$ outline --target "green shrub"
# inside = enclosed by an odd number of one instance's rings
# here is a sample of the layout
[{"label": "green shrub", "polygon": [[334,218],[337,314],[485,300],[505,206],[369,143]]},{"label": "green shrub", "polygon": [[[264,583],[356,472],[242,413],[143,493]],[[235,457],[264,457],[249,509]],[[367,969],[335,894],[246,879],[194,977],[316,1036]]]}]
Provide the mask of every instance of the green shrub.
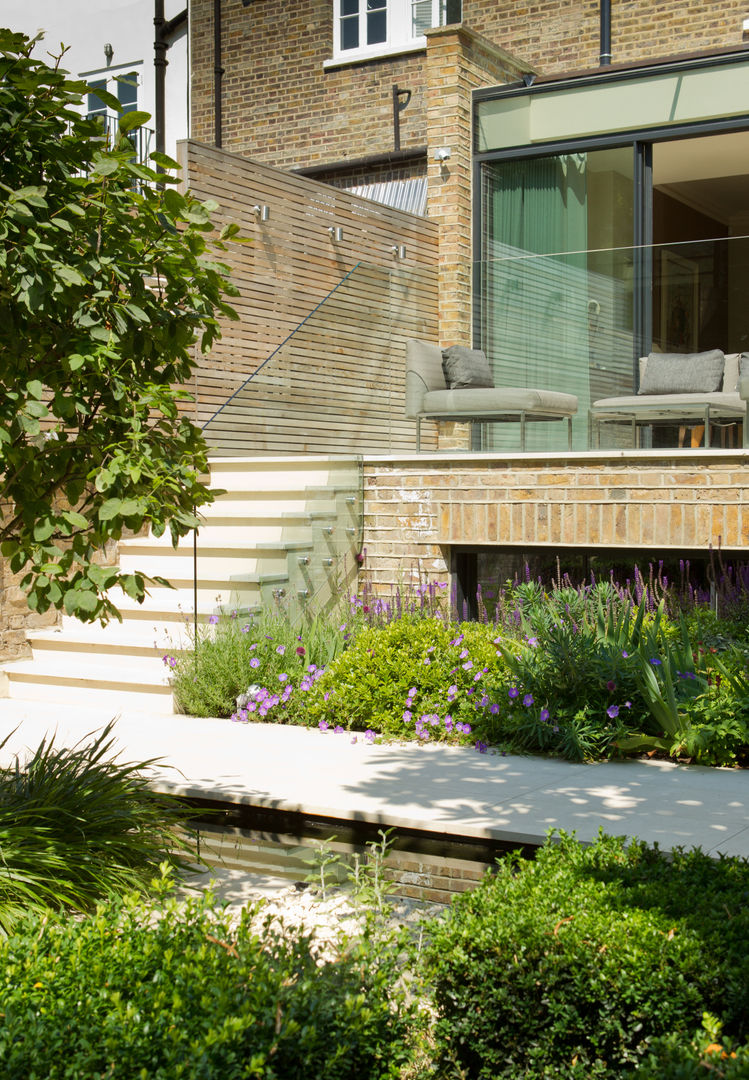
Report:
[{"label": "green shrub", "polygon": [[353,644],[332,662],[307,697],[307,718],[313,724],[320,720],[357,730],[372,729],[389,735],[411,737],[421,729],[423,715],[432,718],[424,723],[423,733],[431,739],[455,737],[457,724],[470,724],[472,735],[480,735],[494,700],[488,697],[484,685],[491,674],[495,685],[501,680],[494,627],[474,622],[453,626],[437,618],[407,616],[380,627],[362,629]]},{"label": "green shrub", "polygon": [[457,899],[444,923],[434,927],[427,955],[427,974],[432,984],[437,1016],[435,1032],[438,1056],[445,1067],[452,1061],[466,1078],[619,1077],[640,1063],[654,1038],[672,1032],[692,1032],[706,1009],[720,1016],[730,1037],[742,1036],[749,1016],[748,937],[749,865],[740,859],[713,860],[699,852],[675,853],[672,860],[636,841],[627,849],[622,839],[603,837],[587,849],[562,833],[557,842],[547,841],[534,862],[507,859],[476,890]]},{"label": "green shrub", "polygon": [[177,801],[151,791],[145,773],[151,762],[121,763],[113,753],[112,723],[99,734],[68,749],[55,747],[53,739],[44,740],[25,763],[17,757],[12,765],[0,771],[0,933],[7,932],[26,911],[53,908],[91,909],[96,901],[112,891],[147,886],[159,864],[180,846],[187,850],[188,844],[178,840],[173,827],[184,822],[188,813]]},{"label": "green shrub", "polygon": [[94,1077],[160,1080],[254,1079],[263,1080],[378,1080],[399,1075],[400,1066],[409,1059],[408,1026],[410,1012],[396,984],[398,951],[388,941],[379,947],[366,937],[333,961],[322,961],[308,937],[267,922],[261,933],[253,931],[247,911],[236,926],[207,899],[181,904],[166,898],[153,910],[131,897],[101,908],[80,922],[30,921],[19,934],[0,945],[0,1058],[4,1080],[89,1080]]},{"label": "green shrub", "polygon": [[[229,617],[216,617],[216,623],[202,629],[198,637],[198,646],[173,657],[166,655],[163,660],[173,670],[172,683],[178,710],[188,715],[230,717],[236,712],[236,700],[252,683],[280,693],[288,685],[293,691],[300,685],[311,664],[313,670],[323,667],[346,646],[347,634],[335,620],[329,623],[321,617],[295,623],[281,611],[250,616],[237,613]],[[298,712],[299,706],[295,703],[278,711],[268,719],[287,719]]]}]

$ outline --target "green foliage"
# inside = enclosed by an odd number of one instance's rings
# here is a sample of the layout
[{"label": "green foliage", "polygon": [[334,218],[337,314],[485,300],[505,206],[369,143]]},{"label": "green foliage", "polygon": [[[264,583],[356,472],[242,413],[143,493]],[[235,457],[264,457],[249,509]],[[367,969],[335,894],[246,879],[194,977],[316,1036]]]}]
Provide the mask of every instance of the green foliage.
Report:
[{"label": "green foliage", "polygon": [[196,524],[195,509],[214,498],[200,478],[206,467],[206,443],[179,409],[198,349],[207,350],[219,334],[218,316],[235,317],[223,296],[237,292],[227,281],[228,268],[211,255],[224,244],[210,235],[212,205],[176,191],[177,176],[135,163],[127,133],[147,116],[132,112],[122,117],[119,139],[111,149],[103,143],[100,124],[77,111],[87,87],[31,56],[33,43],[23,35],[0,29],[0,357],[0,544],[13,572],[20,572],[31,609],[60,608],[86,621],[118,614],[108,591],[117,586],[134,599],[143,599],[147,578],[94,560],[107,541],[149,525],[158,536],[168,527],[174,542]]},{"label": "green foliage", "polygon": [[96,736],[69,749],[55,747],[54,739],[44,740],[26,762],[15,758],[13,765],[0,770],[0,933],[7,933],[27,910],[64,909],[90,910],[98,899],[114,891],[147,886],[157,866],[179,848],[190,849],[176,838],[175,826],[186,821],[187,811],[175,801],[151,791],[145,773],[151,762],[121,763],[113,753],[112,723]]},{"label": "green foliage", "polygon": [[642,1063],[656,1037],[693,1031],[706,1008],[720,1017],[729,1036],[743,1039],[749,1014],[748,956],[747,951],[749,867],[743,859],[712,859],[698,851],[674,853],[673,860],[642,844],[603,836],[587,849],[563,834],[549,840],[533,862],[507,858],[476,890],[457,899],[444,922],[431,925],[426,964],[437,1012],[435,1048],[447,1074],[478,1080],[503,1077],[618,1078]]},{"label": "green foliage", "polygon": [[251,928],[252,911],[244,910],[238,925],[205,899],[182,904],[165,897],[155,910],[130,897],[102,907],[81,922],[29,922],[18,935],[0,945],[0,1052],[4,1080],[82,1080],[99,1076],[161,1080],[201,1080],[205,1078],[273,1080],[384,1080],[397,1077],[411,1055],[407,1023],[412,1012],[396,984],[399,973],[396,949],[367,939],[347,947],[335,961],[322,961],[310,938],[267,920],[259,932]]},{"label": "green foliage", "polygon": [[[188,715],[230,717],[235,713],[237,700],[252,684],[279,688],[279,675],[286,675],[285,684],[297,689],[311,665],[315,670],[323,667],[341,651],[345,643],[345,633],[334,619],[327,625],[320,615],[311,620],[291,620],[285,613],[265,610],[256,616],[236,612],[229,617],[221,616],[216,624],[199,628],[197,647],[190,624],[185,626],[190,648],[165,660],[173,670],[172,684],[178,709]],[[297,701],[282,712],[286,721],[298,717]]]},{"label": "green foliage", "polygon": [[703,1015],[702,1028],[690,1039],[681,1033],[666,1035],[654,1041],[647,1059],[639,1068],[638,1073],[644,1080],[703,1080],[707,1076],[720,1080],[744,1080],[749,1074],[749,1044],[734,1047],[734,1040],[722,1038],[722,1025],[716,1017],[706,1011]]},{"label": "green foliage", "polygon": [[393,736],[413,733],[416,717],[425,714],[439,716],[442,726],[430,725],[430,737],[445,737],[444,718],[449,714],[455,722],[466,722],[480,730],[481,721],[476,702],[481,699],[485,680],[498,670],[494,627],[468,622],[456,627],[436,618],[405,615],[389,624],[364,628],[350,646],[333,661],[308,695],[306,713],[312,723],[321,719],[355,730],[373,729]]}]

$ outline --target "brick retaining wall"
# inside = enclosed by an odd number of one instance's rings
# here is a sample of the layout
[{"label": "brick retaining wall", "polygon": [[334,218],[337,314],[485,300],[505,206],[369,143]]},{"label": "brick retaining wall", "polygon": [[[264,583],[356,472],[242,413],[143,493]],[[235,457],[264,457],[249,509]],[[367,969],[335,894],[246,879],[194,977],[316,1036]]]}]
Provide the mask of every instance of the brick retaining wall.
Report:
[{"label": "brick retaining wall", "polygon": [[708,551],[711,545],[725,554],[746,554],[749,543],[749,451],[712,451],[640,451],[558,455],[451,455],[446,454],[366,459],[364,468],[366,573],[372,586],[382,589],[418,579],[445,579],[451,546],[569,547]]}]

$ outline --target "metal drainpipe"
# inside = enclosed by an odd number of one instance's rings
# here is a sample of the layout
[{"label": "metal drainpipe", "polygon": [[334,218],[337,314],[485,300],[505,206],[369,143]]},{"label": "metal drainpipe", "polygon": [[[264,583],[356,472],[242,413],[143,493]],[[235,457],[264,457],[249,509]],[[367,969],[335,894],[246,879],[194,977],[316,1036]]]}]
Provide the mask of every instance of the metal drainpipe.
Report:
[{"label": "metal drainpipe", "polygon": [[610,65],[612,60],[611,51],[611,0],[600,0],[600,66]]},{"label": "metal drainpipe", "polygon": [[[164,13],[164,0],[155,0],[154,15],[155,38],[154,43],[155,91],[155,143],[157,151],[163,153],[165,149],[165,93],[166,69],[168,62],[166,58],[167,46],[164,33],[165,18]],[[157,171],[162,171],[158,165]]]},{"label": "metal drainpipe", "polygon": [[214,112],[215,126],[214,143],[217,148],[222,148],[222,79],[224,71],[222,62],[221,0],[214,0],[213,10],[214,18]]}]

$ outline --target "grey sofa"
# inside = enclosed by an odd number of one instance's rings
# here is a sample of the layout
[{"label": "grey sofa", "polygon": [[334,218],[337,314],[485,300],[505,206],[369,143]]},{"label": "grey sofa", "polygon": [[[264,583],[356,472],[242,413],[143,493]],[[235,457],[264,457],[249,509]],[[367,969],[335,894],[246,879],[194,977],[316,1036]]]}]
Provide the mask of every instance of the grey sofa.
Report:
[{"label": "grey sofa", "polygon": [[420,429],[422,419],[470,422],[519,422],[521,451],[526,449],[526,421],[566,420],[568,425],[568,446],[572,449],[572,416],[577,412],[578,400],[576,396],[558,392],[525,388],[493,386],[486,359],[479,350],[462,350],[463,354],[473,353],[485,377],[472,380],[484,385],[461,385],[459,373],[456,386],[454,377],[448,381],[450,353],[460,352],[457,346],[443,352],[440,346],[413,339],[406,343],[406,393],[405,416],[416,420],[416,451],[421,449]]},{"label": "grey sofa", "polygon": [[749,427],[747,420],[749,403],[749,354],[723,354],[719,349],[699,354],[652,354],[639,360],[640,389],[638,394],[600,399],[591,405],[589,426],[590,446],[600,446],[600,424],[609,421],[626,421],[632,425],[632,446],[637,445],[637,427],[658,423],[690,423],[705,426],[705,447],[709,446],[711,424],[743,422],[743,447],[749,447]]}]

